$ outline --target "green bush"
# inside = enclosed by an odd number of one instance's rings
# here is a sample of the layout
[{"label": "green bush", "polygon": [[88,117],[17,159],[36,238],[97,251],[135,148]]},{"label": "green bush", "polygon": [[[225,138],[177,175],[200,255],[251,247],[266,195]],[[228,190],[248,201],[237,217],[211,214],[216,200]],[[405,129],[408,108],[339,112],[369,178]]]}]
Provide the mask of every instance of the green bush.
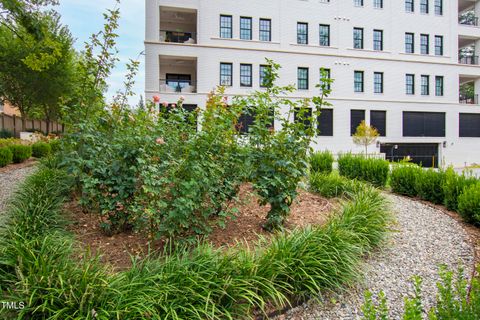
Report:
[{"label": "green bush", "polygon": [[0,167],[4,167],[9,164],[13,162],[13,154],[9,148],[5,147],[0,147]]},{"label": "green bush", "polygon": [[480,224],[480,182],[471,185],[465,188],[458,198],[458,211],[466,221],[476,224]]},{"label": "green bush", "polygon": [[393,192],[399,194],[408,196],[413,197],[417,196],[416,183],[417,178],[422,174],[422,168],[414,164],[397,164],[393,166],[390,176],[390,185]]},{"label": "green bush", "polygon": [[324,173],[328,174],[332,172],[333,168],[333,160],[334,162],[333,155],[328,151],[324,151],[322,152],[315,152],[310,155],[309,160],[310,170],[313,172],[317,172]]},{"label": "green bush", "polygon": [[32,145],[32,153],[34,157],[38,158],[42,158],[48,156],[52,151],[51,145],[45,142],[37,142],[33,144]]},{"label": "green bush", "polygon": [[55,153],[59,151],[61,147],[61,144],[60,139],[52,139],[47,143],[50,145],[52,153]]},{"label": "green bush", "polygon": [[445,173],[445,181],[443,189],[445,198],[444,199],[444,204],[448,210],[458,211],[458,196],[462,193],[464,189],[473,184],[477,183],[478,180],[474,177],[470,176],[466,176],[465,174],[460,175],[455,172],[452,168],[448,168]]},{"label": "green bush", "polygon": [[389,162],[381,159],[367,159],[361,156],[355,156],[351,154],[346,154],[339,157],[338,163],[340,175],[344,176],[350,179],[356,179],[371,183],[377,187],[381,187],[385,186],[388,178],[389,170]]},{"label": "green bush", "polygon": [[12,151],[13,157],[13,162],[16,163],[21,163],[25,161],[31,157],[32,155],[32,147],[27,145],[15,144],[14,145],[10,145],[8,148]]},{"label": "green bush", "polygon": [[361,186],[358,185],[361,183],[354,180],[351,180],[339,175],[338,173],[334,172],[330,174],[326,174],[319,172],[314,172],[310,173],[309,180],[309,185],[311,191],[319,194],[327,198],[339,197],[347,194],[351,194],[358,190]]},{"label": "green bush", "polygon": [[0,139],[13,138],[13,132],[10,131],[6,129],[0,129]]},{"label": "green bush", "polygon": [[443,204],[444,200],[444,193],[445,173],[442,171],[437,171],[433,169],[422,169],[417,177],[415,187],[417,194],[420,198],[424,200],[429,201],[435,204]]}]

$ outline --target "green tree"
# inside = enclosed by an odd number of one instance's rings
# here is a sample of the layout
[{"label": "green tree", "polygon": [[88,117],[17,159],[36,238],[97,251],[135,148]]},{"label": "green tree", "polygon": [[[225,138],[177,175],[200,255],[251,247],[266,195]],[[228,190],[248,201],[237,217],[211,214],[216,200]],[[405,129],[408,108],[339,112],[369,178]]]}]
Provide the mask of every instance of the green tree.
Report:
[{"label": "green tree", "polygon": [[377,139],[379,135],[378,131],[373,127],[369,125],[366,124],[365,120],[363,120],[357,128],[355,134],[352,136],[353,142],[357,145],[365,147],[365,155],[369,154],[368,153],[368,146],[374,143]]}]

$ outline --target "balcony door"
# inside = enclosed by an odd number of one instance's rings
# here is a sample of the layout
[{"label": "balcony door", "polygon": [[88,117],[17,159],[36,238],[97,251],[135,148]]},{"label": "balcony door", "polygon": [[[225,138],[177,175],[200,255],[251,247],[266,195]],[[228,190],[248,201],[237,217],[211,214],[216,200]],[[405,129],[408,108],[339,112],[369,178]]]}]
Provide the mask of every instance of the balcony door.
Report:
[{"label": "balcony door", "polygon": [[167,85],[175,90],[175,92],[182,92],[182,89],[191,86],[191,75],[185,74],[173,74],[167,73],[166,76],[166,83]]}]

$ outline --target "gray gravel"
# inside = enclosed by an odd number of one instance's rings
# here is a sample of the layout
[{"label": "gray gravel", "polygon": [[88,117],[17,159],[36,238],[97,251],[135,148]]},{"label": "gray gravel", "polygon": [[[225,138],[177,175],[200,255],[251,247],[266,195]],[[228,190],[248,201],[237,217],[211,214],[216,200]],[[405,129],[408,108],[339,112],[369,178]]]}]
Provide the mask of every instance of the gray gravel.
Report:
[{"label": "gray gravel", "polygon": [[0,223],[3,223],[4,215],[4,211],[9,199],[17,189],[19,185],[23,182],[25,178],[35,170],[36,166],[31,166],[18,169],[13,169],[9,171],[0,174]]},{"label": "gray gravel", "polygon": [[380,252],[376,252],[366,261],[364,277],[360,284],[341,293],[330,294],[296,308],[277,318],[280,319],[361,319],[360,309],[364,301],[364,291],[368,289],[375,294],[382,290],[386,293],[391,319],[401,319],[404,307],[404,298],[413,294],[411,282],[412,275],[420,275],[423,279],[422,289],[424,297],[424,307],[427,311],[434,303],[437,290],[436,285],[440,265],[445,264],[448,268],[456,270],[459,265],[465,266],[465,275],[469,277],[472,271],[474,254],[467,235],[459,224],[448,216],[429,206],[404,198],[392,195],[388,195],[393,207],[397,221],[396,232],[391,236],[389,242]]}]

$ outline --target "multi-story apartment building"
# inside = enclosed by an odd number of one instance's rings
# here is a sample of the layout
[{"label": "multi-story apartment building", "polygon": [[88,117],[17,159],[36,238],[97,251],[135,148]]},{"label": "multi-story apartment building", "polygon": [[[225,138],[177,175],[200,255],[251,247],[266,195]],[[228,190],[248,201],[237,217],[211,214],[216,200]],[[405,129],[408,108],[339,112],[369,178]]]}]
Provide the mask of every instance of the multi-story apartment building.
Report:
[{"label": "multi-story apartment building", "polygon": [[[478,95],[480,91],[480,29],[477,18],[480,14],[480,0],[273,0],[267,1],[245,0],[146,0],[146,97],[160,95],[162,100],[171,103],[184,96],[186,105],[204,107],[208,92],[218,85],[225,85],[227,96],[242,95],[261,89],[265,57],[282,65],[280,84],[296,84],[298,89],[292,99],[312,96],[319,93],[314,85],[319,82],[321,68],[328,69],[334,81],[330,98],[333,107],[324,110],[320,119],[320,131],[314,142],[314,149],[329,149],[335,153],[348,151],[361,152],[361,148],[354,145],[351,136],[358,124],[363,120],[377,128],[381,135],[373,151],[385,153],[387,158],[397,158],[409,155],[429,166],[435,164],[461,166],[480,162],[480,109]],[[466,94],[460,94],[462,85],[471,85],[471,90]]]}]

